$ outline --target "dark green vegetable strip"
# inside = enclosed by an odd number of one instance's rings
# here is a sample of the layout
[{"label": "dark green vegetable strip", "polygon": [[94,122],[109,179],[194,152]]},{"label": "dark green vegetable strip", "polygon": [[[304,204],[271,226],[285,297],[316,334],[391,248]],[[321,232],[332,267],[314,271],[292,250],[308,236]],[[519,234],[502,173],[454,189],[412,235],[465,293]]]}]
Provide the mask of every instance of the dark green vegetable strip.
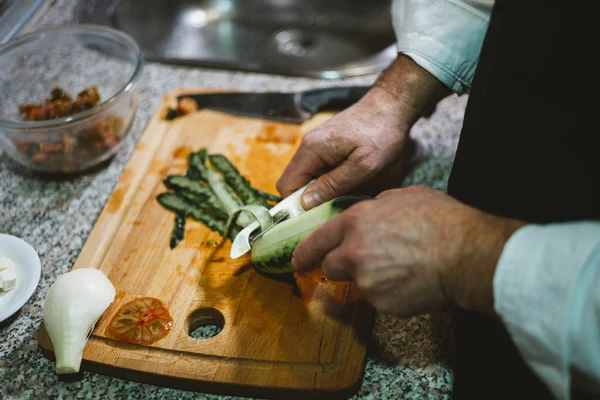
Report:
[{"label": "dark green vegetable strip", "polygon": [[202,177],[197,179],[206,180],[206,171],[208,167],[206,166],[206,162],[208,155],[207,149],[203,148],[196,152],[190,153],[188,159],[189,169],[193,169]]},{"label": "dark green vegetable strip", "polygon": [[157,196],[158,202],[164,207],[175,212],[181,212],[187,217],[191,218],[200,222],[207,226],[210,229],[224,235],[226,220],[207,213],[203,210],[198,208],[191,203],[173,193],[163,193]]},{"label": "dark green vegetable strip", "polygon": [[222,202],[224,207],[230,213],[236,210],[244,205],[243,201],[239,199],[237,195],[229,185],[225,182],[221,176],[212,170],[209,170],[207,178],[210,186],[213,191],[218,199]]},{"label": "dark green vegetable strip", "polygon": [[228,219],[228,215],[224,211],[220,209],[220,205],[214,203],[213,199],[209,198],[205,198],[201,196],[195,195],[194,193],[183,190],[175,193],[176,195],[181,197],[192,204],[196,207],[202,209],[206,212],[226,220]]},{"label": "dark green vegetable strip", "polygon": [[190,179],[199,181],[206,182],[206,178],[205,174],[206,170],[206,161],[208,153],[204,148],[196,152],[191,153],[188,157],[188,169],[185,175]]},{"label": "dark green vegetable strip", "polygon": [[181,212],[176,212],[174,223],[174,227],[171,235],[170,244],[170,248],[173,249],[177,246],[180,241],[183,240],[185,231],[185,224],[186,220],[185,213]]},{"label": "dark green vegetable strip", "polygon": [[[202,149],[197,152],[190,154],[189,159],[190,167],[196,168],[201,172],[202,176],[208,183],[215,195],[222,205],[224,210],[229,214],[235,211],[244,205],[244,204],[237,196],[235,192],[231,189],[220,175],[206,165],[208,154],[207,149]],[[249,219],[243,216],[237,221],[244,226],[245,226],[251,222]]]},{"label": "dark green vegetable strip", "polygon": [[200,196],[208,197],[215,196],[211,189],[207,186],[197,181],[193,180],[186,176],[174,175],[169,175],[163,182],[167,188],[177,191],[180,190],[185,190],[193,193]]},{"label": "dark green vegetable strip", "polygon": [[282,198],[273,194],[263,191],[259,189],[254,189],[258,195],[268,201],[269,201],[277,203],[281,201],[283,199]]},{"label": "dark green vegetable strip", "polygon": [[185,176],[171,175],[166,178],[163,182],[167,188],[174,190],[177,192],[184,192],[195,195],[195,202],[204,202],[214,209],[226,213],[225,209],[209,186],[203,184],[197,181],[195,181]]},{"label": "dark green vegetable strip", "polygon": [[270,206],[263,197],[259,195],[257,191],[252,187],[250,183],[228,159],[224,156],[219,154],[209,155],[209,160],[214,167],[222,174],[224,179],[242,199],[245,204],[252,204],[264,206]]},{"label": "dark green vegetable strip", "polygon": [[[270,208],[272,204],[267,203],[281,201],[280,197],[253,188],[250,183],[224,155],[209,155],[207,149],[203,148],[189,155],[189,165],[185,176],[173,175],[167,177],[164,181],[165,186],[176,193],[164,193],[158,196],[158,200],[164,207],[177,213],[175,226],[172,233],[171,242],[172,249],[183,237],[185,217],[189,217],[203,223],[212,230],[232,239],[239,233],[239,225],[245,226],[252,222],[251,216],[239,211],[246,204]],[[215,169],[210,168],[207,164],[208,158]]]},{"label": "dark green vegetable strip", "polygon": [[271,206],[266,201],[278,202],[282,200],[280,197],[272,194],[252,187],[250,183],[228,159],[224,156],[219,154],[209,155],[209,160],[214,167],[222,173],[225,180],[238,194],[243,199],[246,204],[254,204],[266,206]]},{"label": "dark green vegetable strip", "polygon": [[194,168],[188,168],[188,169],[185,176],[195,181],[199,181],[206,182],[203,177],[201,173],[198,169]]}]

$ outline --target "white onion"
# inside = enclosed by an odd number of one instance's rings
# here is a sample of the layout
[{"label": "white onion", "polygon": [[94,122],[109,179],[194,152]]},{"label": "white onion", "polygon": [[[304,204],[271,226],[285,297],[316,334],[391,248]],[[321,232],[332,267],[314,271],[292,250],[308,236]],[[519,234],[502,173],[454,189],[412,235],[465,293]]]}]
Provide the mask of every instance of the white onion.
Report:
[{"label": "white onion", "polygon": [[56,359],[56,373],[61,374],[75,373],[79,371],[85,345],[95,324],[114,299],[116,293],[114,287],[102,271],[92,268],[80,268],[59,276],[49,289],[44,304],[43,317],[45,328],[52,342]]}]

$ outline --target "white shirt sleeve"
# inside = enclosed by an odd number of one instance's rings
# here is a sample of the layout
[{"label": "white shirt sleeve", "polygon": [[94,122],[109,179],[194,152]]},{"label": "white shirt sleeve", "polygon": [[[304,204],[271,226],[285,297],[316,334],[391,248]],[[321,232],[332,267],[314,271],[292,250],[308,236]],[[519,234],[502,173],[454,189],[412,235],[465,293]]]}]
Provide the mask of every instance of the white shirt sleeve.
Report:
[{"label": "white shirt sleeve", "polygon": [[[528,225],[518,230],[506,244],[497,267],[494,278],[494,292],[495,310],[503,321],[520,352],[529,366],[549,387],[557,399],[570,399],[571,386],[585,390],[598,392],[600,384],[600,222],[579,222],[547,225]],[[585,376],[585,382],[574,381],[574,376]]]},{"label": "white shirt sleeve", "polygon": [[392,13],[393,23],[396,34],[398,51],[410,57],[418,64],[437,78],[452,90],[460,94],[466,91],[472,82],[494,0],[394,0],[392,7]]}]

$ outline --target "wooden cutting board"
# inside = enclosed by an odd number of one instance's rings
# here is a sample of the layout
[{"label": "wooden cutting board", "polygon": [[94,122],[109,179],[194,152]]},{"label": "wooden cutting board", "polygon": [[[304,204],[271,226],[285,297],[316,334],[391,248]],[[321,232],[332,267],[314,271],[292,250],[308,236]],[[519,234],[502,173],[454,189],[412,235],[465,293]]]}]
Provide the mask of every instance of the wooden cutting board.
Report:
[{"label": "wooden cutting board", "polygon": [[[191,89],[172,92],[163,99],[163,103],[149,124],[73,268],[93,267],[103,270],[117,289],[117,297],[98,323],[84,352],[83,369],[132,380],[183,389],[243,396],[282,398],[348,398],[359,388],[363,376],[367,343],[373,324],[374,311],[361,300],[350,283],[334,283],[322,280],[320,271],[278,279],[259,274],[250,266],[248,257],[236,260],[229,259],[230,241],[216,247],[205,244],[220,237],[195,221],[188,220],[184,241],[172,251],[168,246],[175,215],[162,208],[155,199],[158,194],[165,191],[162,181],[166,175],[185,173],[188,153],[206,146],[211,153],[225,153],[256,188],[276,193],[275,183],[299,144],[303,133],[327,119],[331,115],[320,114],[301,126],[233,116],[205,109],[169,122],[161,119],[167,106],[174,106],[177,94],[201,92]],[[124,303],[142,296],[156,297],[166,304],[174,320],[173,330],[164,338],[151,345],[132,345],[113,339],[107,331],[108,322]],[[200,325],[217,325],[223,329],[216,336],[201,340],[189,335]],[[45,354],[52,358],[52,345],[42,326],[37,339]]]}]

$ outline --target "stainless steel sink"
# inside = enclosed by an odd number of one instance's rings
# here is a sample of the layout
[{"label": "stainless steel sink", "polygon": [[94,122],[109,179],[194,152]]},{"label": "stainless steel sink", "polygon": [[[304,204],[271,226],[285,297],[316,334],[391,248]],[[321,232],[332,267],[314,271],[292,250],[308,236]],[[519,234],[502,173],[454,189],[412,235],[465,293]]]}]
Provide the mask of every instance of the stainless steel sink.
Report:
[{"label": "stainless steel sink", "polygon": [[143,0],[79,0],[75,12],[77,22],[110,25],[131,34],[141,45],[148,59],[172,63],[192,64],[202,66],[325,78],[335,78],[365,74],[378,71],[386,67],[396,56],[390,13],[390,0]]}]

